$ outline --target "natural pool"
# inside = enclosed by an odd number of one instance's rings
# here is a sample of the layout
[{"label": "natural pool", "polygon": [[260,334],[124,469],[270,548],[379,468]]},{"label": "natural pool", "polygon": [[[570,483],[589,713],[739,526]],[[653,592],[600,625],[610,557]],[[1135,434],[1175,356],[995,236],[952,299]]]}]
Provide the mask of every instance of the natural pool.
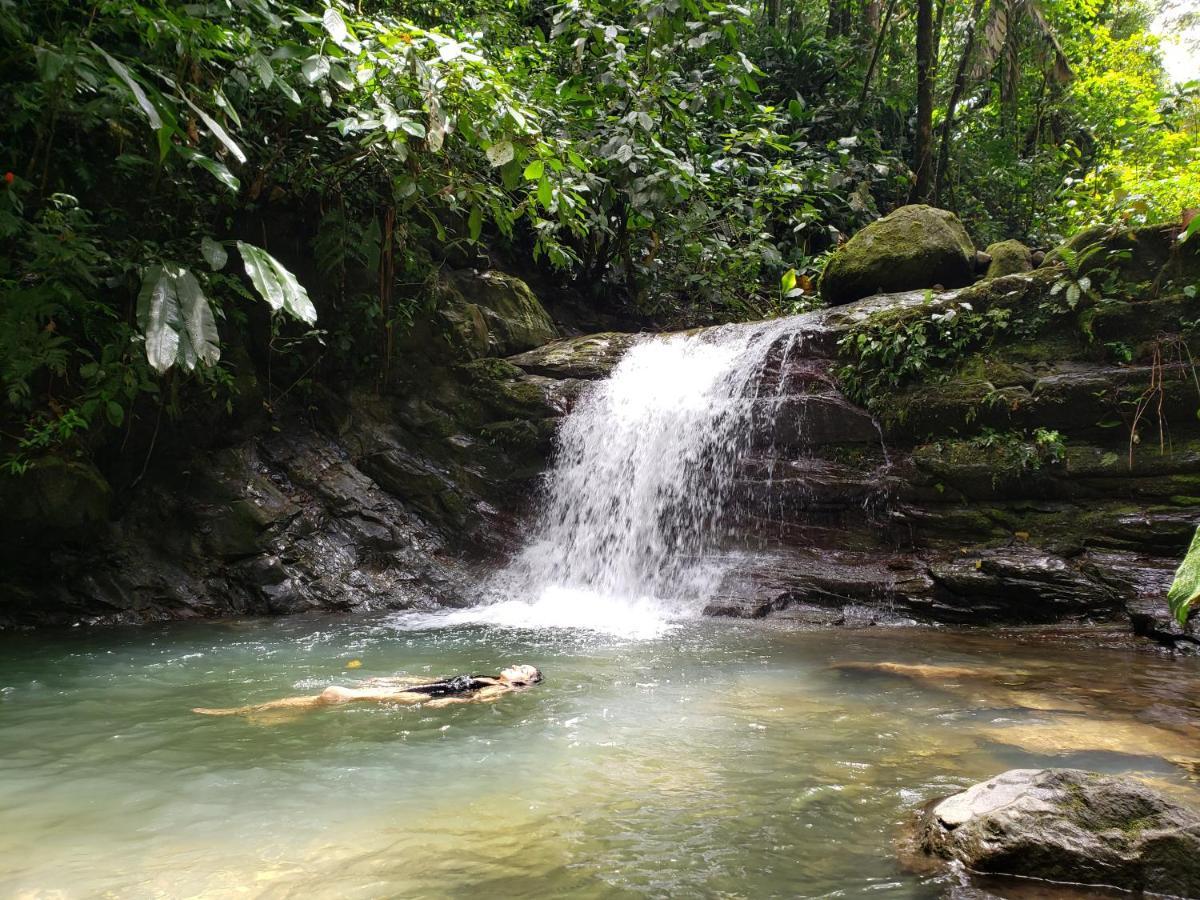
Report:
[{"label": "natural pool", "polygon": [[[304,618],[0,636],[0,897],[432,897],[460,895],[938,897],[946,881],[904,872],[893,845],[903,823],[923,802],[1012,767],[1062,764],[1145,775],[1167,790],[1189,792],[1200,745],[1200,660],[1170,661],[1145,653],[1095,648],[1093,639],[915,629],[804,632],[698,620],[640,641],[571,628],[530,629],[396,615],[370,618]],[[428,710],[360,705],[327,709],[273,723],[195,716],[190,707],[237,705],[395,672],[435,675],[491,671],[507,661],[535,663],[547,674],[542,686],[491,705]],[[982,671],[944,672],[839,665],[880,661]]]}]

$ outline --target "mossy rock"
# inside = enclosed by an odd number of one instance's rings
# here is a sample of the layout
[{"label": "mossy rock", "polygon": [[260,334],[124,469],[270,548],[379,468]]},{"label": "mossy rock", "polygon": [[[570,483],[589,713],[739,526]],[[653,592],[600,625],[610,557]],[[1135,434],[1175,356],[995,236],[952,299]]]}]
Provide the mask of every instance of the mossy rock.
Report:
[{"label": "mossy rock", "polygon": [[571,378],[595,380],[607,377],[628,349],[643,338],[641,334],[614,332],[607,332],[563,339],[511,358],[511,362],[519,366],[529,373],[559,379]]},{"label": "mossy rock", "polygon": [[546,311],[528,286],[517,277],[494,271],[455,271],[444,275],[439,286],[437,317],[441,323],[443,335],[454,351],[468,358],[507,356],[533,349],[556,339],[558,332]]},{"label": "mossy rock", "polygon": [[107,521],[112,499],[112,488],[95,466],[85,460],[48,456],[37,460],[23,475],[0,475],[0,532],[9,532],[22,538],[53,540],[80,537]]},{"label": "mossy rock", "polygon": [[1116,778],[1070,769],[1012,770],[926,808],[920,819],[918,845],[928,854],[961,863],[975,872],[1047,880],[1051,882],[1115,886],[1135,893],[1154,892],[1176,896],[1196,896],[1200,888],[1200,813],[1128,777]]},{"label": "mossy rock", "polygon": [[1189,283],[1200,278],[1200,240],[1181,244],[1177,239],[1177,229],[1173,226],[1153,225],[1130,229],[1108,226],[1095,226],[1082,230],[1048,255],[1043,265],[1062,264],[1069,255],[1064,249],[1080,254],[1087,253],[1090,248],[1097,248],[1076,264],[1082,274],[1106,267],[1114,270],[1121,280],[1128,283],[1152,282],[1157,287],[1173,282]]},{"label": "mossy rock", "polygon": [[821,281],[821,294],[831,304],[841,304],[875,294],[929,288],[934,286],[957,287],[970,283],[974,273],[975,249],[964,227],[953,213],[923,205],[904,206],[867,226],[837,251],[826,265]]},{"label": "mossy rock", "polygon": [[[1120,342],[1137,351],[1141,345],[1153,342],[1162,334],[1177,334],[1183,331],[1183,321],[1200,316],[1200,304],[1181,295],[1140,302],[1110,301],[1086,310],[1080,316],[1080,324],[1083,332],[1099,343]],[[1135,352],[1135,359],[1141,358],[1141,354]]]},{"label": "mossy rock", "polygon": [[1027,272],[1033,270],[1032,251],[1018,240],[1008,240],[991,244],[985,251],[991,258],[984,278],[988,279]]}]

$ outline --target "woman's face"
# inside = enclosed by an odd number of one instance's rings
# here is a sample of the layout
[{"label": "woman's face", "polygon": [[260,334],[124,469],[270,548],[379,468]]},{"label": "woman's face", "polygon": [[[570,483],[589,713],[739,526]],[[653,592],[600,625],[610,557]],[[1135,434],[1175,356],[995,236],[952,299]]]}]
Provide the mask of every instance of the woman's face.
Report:
[{"label": "woman's face", "polygon": [[504,668],[500,674],[501,679],[511,684],[533,684],[542,680],[542,675],[536,667],[529,665],[518,665]]}]

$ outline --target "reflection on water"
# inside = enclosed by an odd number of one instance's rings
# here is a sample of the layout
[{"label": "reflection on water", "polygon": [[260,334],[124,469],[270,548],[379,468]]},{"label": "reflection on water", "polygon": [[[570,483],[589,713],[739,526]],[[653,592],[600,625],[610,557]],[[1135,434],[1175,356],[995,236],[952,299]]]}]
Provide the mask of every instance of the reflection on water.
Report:
[{"label": "reflection on water", "polygon": [[[371,620],[294,620],[0,637],[0,897],[372,897],[495,894],[615,896],[690,894],[725,896],[942,896],[944,883],[900,870],[892,848],[898,828],[921,803],[1017,765],[1067,764],[1152,778],[1159,788],[1189,793],[1200,735],[1200,660],[1176,662],[1114,650],[1088,650],[1017,633],[1000,636],[925,630],[805,633],[692,621],[652,640],[635,641],[564,629],[535,631],[394,617]],[[191,706],[233,706],[396,672],[434,675],[493,671],[506,662],[532,662],[547,674],[542,686],[490,705],[428,710],[361,705],[322,710],[275,724],[194,716]]]}]

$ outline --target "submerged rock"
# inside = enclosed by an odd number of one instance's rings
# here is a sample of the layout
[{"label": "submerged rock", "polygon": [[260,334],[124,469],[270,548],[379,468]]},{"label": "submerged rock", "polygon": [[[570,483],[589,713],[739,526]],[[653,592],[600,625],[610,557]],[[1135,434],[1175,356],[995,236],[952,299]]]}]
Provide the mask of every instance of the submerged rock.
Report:
[{"label": "submerged rock", "polygon": [[1195,737],[1132,719],[1099,718],[1094,712],[1087,717],[1054,715],[1042,721],[987,726],[980,731],[980,736],[989,741],[1041,755],[1105,752],[1160,758],[1189,771],[1200,772],[1200,747],[1196,746]]},{"label": "submerged rock", "polygon": [[1192,896],[1200,892],[1200,815],[1138,782],[1069,769],[1011,770],[933,805],[924,813],[919,830],[919,846],[928,854],[958,862],[976,872]]},{"label": "submerged rock", "polygon": [[968,284],[973,278],[976,251],[964,227],[953,213],[923,205],[903,206],[866,227],[838,250],[826,265],[820,284],[821,295],[831,304],[841,304],[878,293],[905,291],[936,286],[957,287]]}]

